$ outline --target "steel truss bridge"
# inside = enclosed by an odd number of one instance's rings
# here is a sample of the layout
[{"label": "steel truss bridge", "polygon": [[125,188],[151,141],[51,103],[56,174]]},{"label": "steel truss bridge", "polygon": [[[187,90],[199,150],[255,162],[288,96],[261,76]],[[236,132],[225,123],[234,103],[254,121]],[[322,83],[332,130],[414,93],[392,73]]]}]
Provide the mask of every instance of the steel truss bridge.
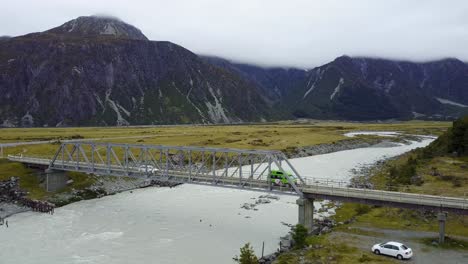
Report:
[{"label": "steel truss bridge", "polygon": [[[352,188],[341,182],[328,181],[307,177],[297,171],[283,153],[279,151],[259,150],[248,150],[228,148],[214,148],[171,146],[124,144],[89,142],[66,142],[61,144],[52,159],[17,156],[8,156],[9,160],[46,167],[51,170],[80,172],[98,175],[122,176],[139,178],[143,177],[178,183],[187,183],[289,194],[297,195],[306,199],[326,199],[407,208],[438,210],[454,212],[460,214],[468,214],[468,200],[461,198],[376,190]],[[297,179],[288,179],[288,184],[274,184],[271,180],[270,175],[272,170],[278,170],[292,173]]]}]

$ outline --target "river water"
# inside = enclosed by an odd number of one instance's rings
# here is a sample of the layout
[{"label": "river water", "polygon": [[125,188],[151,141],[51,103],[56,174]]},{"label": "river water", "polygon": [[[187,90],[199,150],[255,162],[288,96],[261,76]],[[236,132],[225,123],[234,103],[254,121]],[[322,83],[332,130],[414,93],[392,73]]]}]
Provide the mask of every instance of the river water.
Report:
[{"label": "river water", "polygon": [[[197,263],[212,264],[233,263],[232,258],[239,252],[239,248],[247,242],[251,242],[257,254],[261,254],[262,241],[265,241],[265,255],[274,251],[278,248],[279,237],[285,235],[290,229],[281,222],[292,224],[297,223],[297,207],[295,203],[296,197],[281,195],[279,200],[273,199],[271,203],[258,205],[256,211],[241,209],[241,204],[250,203],[265,193],[185,184],[174,188],[151,188],[135,190],[97,199],[78,202],[56,209],[54,215],[29,212],[18,214],[8,218],[10,227],[0,226],[0,264],[17,263],[27,264],[132,263],[157,263],[162,264]],[[426,138],[422,141],[404,145],[356,149],[290,160],[301,175],[309,177],[327,178],[337,180],[349,180],[351,169],[370,164],[382,159],[398,155],[415,148],[427,146],[433,140]]]}]

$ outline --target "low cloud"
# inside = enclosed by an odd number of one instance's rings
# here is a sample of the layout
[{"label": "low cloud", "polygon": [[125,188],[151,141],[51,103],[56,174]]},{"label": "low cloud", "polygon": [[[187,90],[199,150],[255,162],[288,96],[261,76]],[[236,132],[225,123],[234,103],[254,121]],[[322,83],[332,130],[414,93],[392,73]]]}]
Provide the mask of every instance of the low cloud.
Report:
[{"label": "low cloud", "polygon": [[418,61],[424,61],[447,57],[455,57],[468,62],[468,1],[460,0],[445,1],[439,0],[329,0],[325,1],[315,0],[239,0],[235,1],[209,0],[175,0],[171,1],[155,0],[98,0],[65,1],[53,0],[16,0],[2,3],[3,12],[0,18],[0,35],[21,35],[31,32],[47,30],[82,15],[103,14],[116,17],[141,29],[146,36],[153,40],[169,40],[200,54],[215,55],[235,60],[270,66],[292,66],[308,68],[326,63],[343,54],[354,56],[369,56]]}]

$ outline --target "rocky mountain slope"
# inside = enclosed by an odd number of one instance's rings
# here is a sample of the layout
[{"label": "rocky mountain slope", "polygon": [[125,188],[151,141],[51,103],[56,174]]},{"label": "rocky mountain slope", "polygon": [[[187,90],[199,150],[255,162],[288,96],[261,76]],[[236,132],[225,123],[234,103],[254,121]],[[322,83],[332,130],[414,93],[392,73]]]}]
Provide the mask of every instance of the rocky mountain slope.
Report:
[{"label": "rocky mountain slope", "polygon": [[274,102],[278,102],[296,117],[327,119],[336,119],[359,120],[426,118],[431,119],[452,119],[468,113],[468,65],[456,59],[448,59],[425,63],[418,63],[367,58],[353,58],[346,56],[342,56],[325,65],[309,70],[274,68],[263,68],[250,65],[234,63],[216,58],[204,58],[208,61],[221,67],[235,71],[245,78],[256,84],[260,91],[267,96]]},{"label": "rocky mountain slope", "polygon": [[288,100],[294,107],[296,115],[313,116],[327,116],[331,118],[338,118],[359,120],[372,119],[405,118],[413,118],[424,117],[441,118],[450,116],[455,117],[468,112],[468,66],[463,62],[453,59],[448,59],[426,63],[419,63],[392,61],[380,59],[360,58],[353,58],[342,56],[328,64],[309,71],[306,85],[293,91],[289,95]]},{"label": "rocky mountain slope", "polygon": [[64,35],[79,37],[87,36],[88,37],[95,37],[104,35],[109,37],[110,36],[118,38],[141,40],[148,40],[148,38],[137,28],[122,21],[117,18],[107,17],[100,17],[93,16],[89,17],[79,17],[60,26],[47,31],[47,32]]},{"label": "rocky mountain slope", "polygon": [[289,68],[264,68],[253,65],[237,63],[233,63],[224,59],[216,57],[209,57],[205,56],[204,59],[210,63],[236,73],[255,84],[258,90],[268,98],[270,102],[277,104],[281,104],[287,95],[295,88],[305,86],[307,75],[307,71],[301,69]]},{"label": "rocky mountain slope", "polygon": [[139,30],[120,21],[107,18],[101,19],[94,17],[81,17],[51,30],[8,39],[0,42],[0,121],[5,126],[41,126],[96,125],[160,124],[183,123],[225,123],[268,120],[272,118],[272,111],[266,101],[251,84],[238,75],[209,64],[191,52],[171,42],[148,41]]}]

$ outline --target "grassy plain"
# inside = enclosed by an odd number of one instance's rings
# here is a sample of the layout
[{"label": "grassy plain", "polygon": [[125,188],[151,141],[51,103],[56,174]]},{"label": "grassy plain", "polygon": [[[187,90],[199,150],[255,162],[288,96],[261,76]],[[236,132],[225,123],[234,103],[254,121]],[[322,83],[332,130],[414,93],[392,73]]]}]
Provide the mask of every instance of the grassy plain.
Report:
[{"label": "grassy plain", "polygon": [[[51,157],[58,148],[60,140],[75,139],[97,139],[101,142],[106,142],[161,145],[221,147],[252,149],[272,149],[286,151],[296,148],[296,147],[335,143],[341,140],[350,140],[342,134],[347,132],[364,130],[387,131],[398,131],[415,134],[440,134],[450,126],[450,122],[428,122],[416,121],[389,123],[364,123],[321,121],[307,121],[305,122],[282,122],[251,125],[189,126],[128,127],[90,127],[68,128],[8,128],[0,129],[0,143],[6,143],[32,141],[58,141],[54,143],[35,145],[29,145],[4,148],[4,157],[9,154],[39,157]],[[17,163],[8,162],[0,159],[0,181],[15,175],[21,178],[21,186],[30,193],[30,197],[38,199],[46,198],[49,194],[44,191],[37,177],[31,176],[32,171]],[[92,180],[82,175],[69,174],[69,176],[74,182],[71,187],[77,189],[82,189],[92,184]],[[358,139],[363,141],[372,137],[372,135]]]},{"label": "grassy plain", "polygon": [[[431,134],[438,135],[444,131],[450,126],[450,122],[434,122],[414,121],[390,123],[364,123],[317,121],[308,121],[299,123],[287,122],[271,123],[252,125],[197,126],[126,127],[93,127],[71,128],[22,128],[0,129],[0,143],[48,140],[60,140],[77,138],[86,139],[93,139],[98,138],[105,142],[163,145],[188,146],[202,146],[253,149],[270,149],[286,151],[291,148],[336,142],[347,139],[343,134],[347,132],[363,130],[388,131],[400,131],[415,134]],[[38,156],[51,156],[58,147],[58,144],[43,144],[5,148],[5,154],[20,154]]]}]

